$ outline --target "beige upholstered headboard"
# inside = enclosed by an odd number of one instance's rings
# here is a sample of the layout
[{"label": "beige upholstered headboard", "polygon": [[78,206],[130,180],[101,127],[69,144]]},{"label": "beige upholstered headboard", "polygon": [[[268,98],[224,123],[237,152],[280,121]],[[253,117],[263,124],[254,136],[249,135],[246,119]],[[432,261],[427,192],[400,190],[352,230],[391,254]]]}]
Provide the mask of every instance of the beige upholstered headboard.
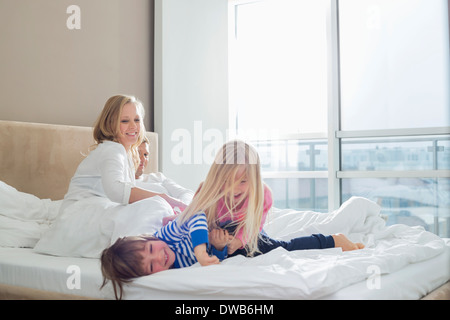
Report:
[{"label": "beige upholstered headboard", "polygon": [[[0,120],[0,180],[14,187],[20,191],[33,194],[42,199],[48,199],[57,200],[62,199],[67,191],[70,181],[79,164],[88,152],[89,147],[93,145],[92,128],[85,127],[6,121]],[[150,142],[150,157],[146,172],[158,172],[158,138],[156,133],[146,132]]]}]

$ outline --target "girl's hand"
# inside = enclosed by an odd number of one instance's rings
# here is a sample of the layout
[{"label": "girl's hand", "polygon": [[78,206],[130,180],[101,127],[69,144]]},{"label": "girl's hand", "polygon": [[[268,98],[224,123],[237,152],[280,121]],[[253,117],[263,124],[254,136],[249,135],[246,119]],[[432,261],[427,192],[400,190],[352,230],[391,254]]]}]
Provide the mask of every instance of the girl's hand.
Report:
[{"label": "girl's hand", "polygon": [[198,261],[202,266],[206,266],[220,263],[220,260],[215,256],[209,256],[206,250],[206,243],[199,245],[194,248],[194,253]]},{"label": "girl's hand", "polygon": [[243,246],[243,243],[239,239],[232,236],[229,236],[228,249],[228,255],[230,255],[234,253],[235,251]]},{"label": "girl's hand", "polygon": [[217,250],[222,251],[224,248],[228,243],[229,239],[229,234],[227,230],[221,229],[213,229],[209,234],[209,240],[212,246],[214,246]]},{"label": "girl's hand", "polygon": [[343,252],[344,251],[349,251],[353,250],[362,249],[365,247],[362,243],[354,243],[348,239],[345,235],[341,234],[336,234],[331,236],[333,237],[335,243],[335,247],[341,247]]}]

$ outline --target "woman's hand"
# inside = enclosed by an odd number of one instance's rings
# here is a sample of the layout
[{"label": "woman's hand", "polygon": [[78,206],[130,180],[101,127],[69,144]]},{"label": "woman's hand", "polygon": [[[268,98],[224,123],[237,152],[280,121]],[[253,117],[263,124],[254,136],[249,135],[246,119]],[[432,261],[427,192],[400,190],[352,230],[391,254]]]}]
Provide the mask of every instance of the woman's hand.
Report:
[{"label": "woman's hand", "polygon": [[215,256],[209,256],[206,250],[206,243],[198,245],[194,248],[194,253],[200,265],[205,266],[216,264],[220,264],[220,260]]}]

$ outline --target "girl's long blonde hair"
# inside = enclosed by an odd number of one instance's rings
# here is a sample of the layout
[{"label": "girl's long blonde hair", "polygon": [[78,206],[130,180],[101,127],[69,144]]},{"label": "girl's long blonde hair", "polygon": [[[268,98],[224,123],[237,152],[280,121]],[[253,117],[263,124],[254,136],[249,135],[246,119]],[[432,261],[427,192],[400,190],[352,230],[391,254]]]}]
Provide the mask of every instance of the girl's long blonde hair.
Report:
[{"label": "girl's long blonde hair", "polygon": [[[236,222],[236,234],[242,229],[244,238],[247,243],[246,248],[249,255],[252,255],[258,251],[258,241],[264,206],[264,187],[261,176],[259,155],[254,147],[243,141],[237,140],[233,140],[224,144],[218,152],[205,180],[199,188],[191,203],[182,214],[180,218],[182,222],[186,221],[195,214],[199,212],[205,212],[210,230],[218,227],[218,219],[217,212],[219,200],[223,198],[226,207],[232,220]],[[234,194],[234,189],[240,181],[237,180],[237,173],[243,165],[245,168],[245,175],[249,185],[248,194],[244,195],[239,203],[232,203],[232,197],[228,196]],[[236,221],[235,210],[248,196],[248,204],[247,211],[241,221]]]},{"label": "girl's long blonde hair", "polygon": [[123,95],[116,95],[109,98],[106,102],[102,111],[96,121],[94,126],[93,135],[94,139],[98,145],[104,141],[110,141],[119,142],[118,138],[120,134],[120,115],[122,112],[124,105],[131,103],[135,105],[140,116],[140,132],[136,143],[131,146],[130,151],[136,170],[138,167],[140,162],[138,149],[144,138],[146,129],[145,128],[143,120],[145,115],[145,111],[141,102],[133,96]]}]

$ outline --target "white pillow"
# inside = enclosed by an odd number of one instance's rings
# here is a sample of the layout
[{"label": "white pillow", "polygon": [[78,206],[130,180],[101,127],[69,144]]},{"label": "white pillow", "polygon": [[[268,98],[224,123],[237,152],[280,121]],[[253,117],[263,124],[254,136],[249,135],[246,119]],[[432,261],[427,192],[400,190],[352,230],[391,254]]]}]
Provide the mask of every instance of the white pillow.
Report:
[{"label": "white pillow", "polygon": [[14,219],[0,215],[0,246],[5,247],[24,247],[33,248],[43,232],[48,229],[48,225],[40,224],[34,221],[22,221]]},{"label": "white pillow", "polygon": [[17,189],[1,181],[0,182],[0,246],[9,247],[33,247],[40,238],[42,233],[46,231],[54,220],[58,213],[61,201],[52,201],[49,199],[40,199],[34,195],[18,191]]},{"label": "white pillow", "polygon": [[99,258],[103,250],[108,247],[117,237],[127,235],[138,235],[144,233],[153,233],[162,226],[163,217],[171,215],[173,211],[169,204],[160,197],[154,197],[126,205],[114,203],[105,198],[93,197],[75,202],[63,210],[52,226],[41,238],[34,248],[37,252],[60,256],[84,257],[89,258]]}]

